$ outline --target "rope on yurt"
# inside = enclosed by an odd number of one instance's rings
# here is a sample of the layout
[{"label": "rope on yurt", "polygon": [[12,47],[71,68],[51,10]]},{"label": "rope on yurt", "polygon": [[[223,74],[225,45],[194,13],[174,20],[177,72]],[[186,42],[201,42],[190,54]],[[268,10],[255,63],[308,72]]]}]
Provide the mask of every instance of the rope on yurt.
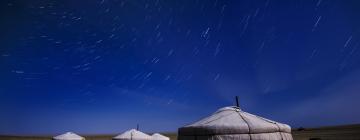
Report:
[{"label": "rope on yurt", "polygon": [[[209,116],[205,118],[198,121],[197,122],[201,124],[204,123],[202,124],[206,124],[213,121],[217,120],[217,119],[206,122],[201,120],[206,120],[210,118],[212,116]],[[218,118],[219,119],[223,117],[225,117],[232,114],[232,113],[227,114],[229,115],[225,115]],[[229,110],[225,110],[221,111],[214,114],[217,114],[224,111],[228,111]]]},{"label": "rope on yurt", "polygon": [[218,118],[205,122],[203,122],[203,124],[207,124],[220,119],[224,117],[225,117],[229,116],[233,114],[233,112],[231,112],[222,116],[219,116]]},{"label": "rope on yurt", "polygon": [[250,114],[252,115],[267,122],[274,124],[277,126],[279,133],[281,137],[281,140],[284,140],[283,135],[282,136],[281,132],[282,134],[281,129],[280,127],[276,122],[270,121],[269,120],[262,117],[260,117],[256,115]]},{"label": "rope on yurt", "polygon": [[243,111],[238,110],[240,111],[235,111],[238,112],[239,116],[241,117],[248,127],[248,132],[250,140],[252,140],[251,133],[251,129],[249,124],[244,118],[241,113]]},{"label": "rope on yurt", "polygon": [[280,136],[281,136],[281,140],[283,140],[283,137],[280,126],[275,122],[273,123],[278,127]]}]

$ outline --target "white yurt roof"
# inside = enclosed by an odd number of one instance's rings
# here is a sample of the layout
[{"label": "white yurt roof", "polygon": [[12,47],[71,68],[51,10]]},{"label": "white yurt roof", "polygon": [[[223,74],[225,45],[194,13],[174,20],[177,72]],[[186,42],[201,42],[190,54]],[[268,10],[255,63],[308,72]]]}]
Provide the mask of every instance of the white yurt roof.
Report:
[{"label": "white yurt roof", "polygon": [[86,139],[72,132],[66,132],[66,133],[53,137],[53,140],[84,140]]},{"label": "white yurt roof", "polygon": [[169,137],[164,136],[158,133],[154,133],[151,137],[151,140],[170,140]]},{"label": "white yurt roof", "polygon": [[[251,135],[249,134],[276,133],[281,132],[280,137],[284,137],[281,134],[286,133],[286,135],[291,137],[291,130],[290,126],[254,115],[243,111],[239,108],[234,106],[225,107],[218,110],[210,116],[203,119],[199,121],[184,127],[180,128],[178,132],[180,137],[183,136],[202,136],[225,135],[244,134]],[[251,137],[250,135],[246,137]],[[286,139],[282,138],[280,139]]]},{"label": "white yurt roof", "polygon": [[115,140],[150,140],[151,138],[152,137],[140,131],[134,129],[130,129],[132,130],[129,130],[113,138]]}]

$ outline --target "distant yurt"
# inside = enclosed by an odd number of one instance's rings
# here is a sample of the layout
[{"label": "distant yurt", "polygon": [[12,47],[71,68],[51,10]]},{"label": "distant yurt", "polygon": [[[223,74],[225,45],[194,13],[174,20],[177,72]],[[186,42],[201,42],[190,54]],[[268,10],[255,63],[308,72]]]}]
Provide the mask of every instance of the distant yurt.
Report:
[{"label": "distant yurt", "polygon": [[129,130],[113,138],[113,140],[151,140],[151,136],[148,135],[135,129],[130,129],[132,130]]},{"label": "distant yurt", "polygon": [[225,107],[218,110],[210,116],[203,119],[190,125],[178,129],[178,140],[292,140],[291,130],[290,126],[260,117],[243,111],[237,106],[232,106],[230,107]]},{"label": "distant yurt", "polygon": [[156,133],[151,136],[151,140],[170,140],[169,137],[164,136],[158,133]]},{"label": "distant yurt", "polygon": [[63,134],[53,137],[53,140],[85,140],[85,138],[80,136],[76,134],[71,132],[66,132],[68,133]]}]

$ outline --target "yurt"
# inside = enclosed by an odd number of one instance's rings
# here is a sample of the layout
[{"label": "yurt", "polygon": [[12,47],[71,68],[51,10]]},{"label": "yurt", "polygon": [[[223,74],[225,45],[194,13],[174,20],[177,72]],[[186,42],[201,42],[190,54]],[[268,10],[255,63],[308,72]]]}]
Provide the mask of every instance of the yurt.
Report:
[{"label": "yurt", "polygon": [[210,116],[203,119],[190,125],[178,129],[178,140],[292,140],[291,130],[290,126],[260,117],[243,111],[237,106],[231,106],[229,107],[225,107],[218,110]]},{"label": "yurt", "polygon": [[85,140],[85,138],[80,136],[76,134],[71,132],[66,132],[68,133],[63,134],[53,137],[53,140]]},{"label": "yurt", "polygon": [[148,135],[144,133],[134,129],[130,129],[132,130],[129,130],[113,138],[113,140],[151,140],[151,136]]},{"label": "yurt", "polygon": [[170,140],[169,137],[164,136],[158,133],[156,133],[151,136],[151,140]]}]

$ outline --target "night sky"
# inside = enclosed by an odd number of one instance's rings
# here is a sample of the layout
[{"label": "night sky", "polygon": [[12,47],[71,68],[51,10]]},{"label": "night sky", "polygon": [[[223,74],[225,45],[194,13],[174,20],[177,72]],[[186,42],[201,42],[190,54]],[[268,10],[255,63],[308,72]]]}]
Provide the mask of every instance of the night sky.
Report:
[{"label": "night sky", "polygon": [[119,133],[140,124],[140,130],[147,132],[176,132],[177,128],[196,121],[225,106],[235,105],[234,96],[239,96],[241,108],[248,112],[297,127],[314,127],[319,126],[360,123],[360,79],[360,1],[356,0],[284,0],[280,1],[270,0],[95,0],[90,1],[66,0],[1,0],[0,8],[0,134],[23,135],[57,134],[67,131],[89,134]]}]

